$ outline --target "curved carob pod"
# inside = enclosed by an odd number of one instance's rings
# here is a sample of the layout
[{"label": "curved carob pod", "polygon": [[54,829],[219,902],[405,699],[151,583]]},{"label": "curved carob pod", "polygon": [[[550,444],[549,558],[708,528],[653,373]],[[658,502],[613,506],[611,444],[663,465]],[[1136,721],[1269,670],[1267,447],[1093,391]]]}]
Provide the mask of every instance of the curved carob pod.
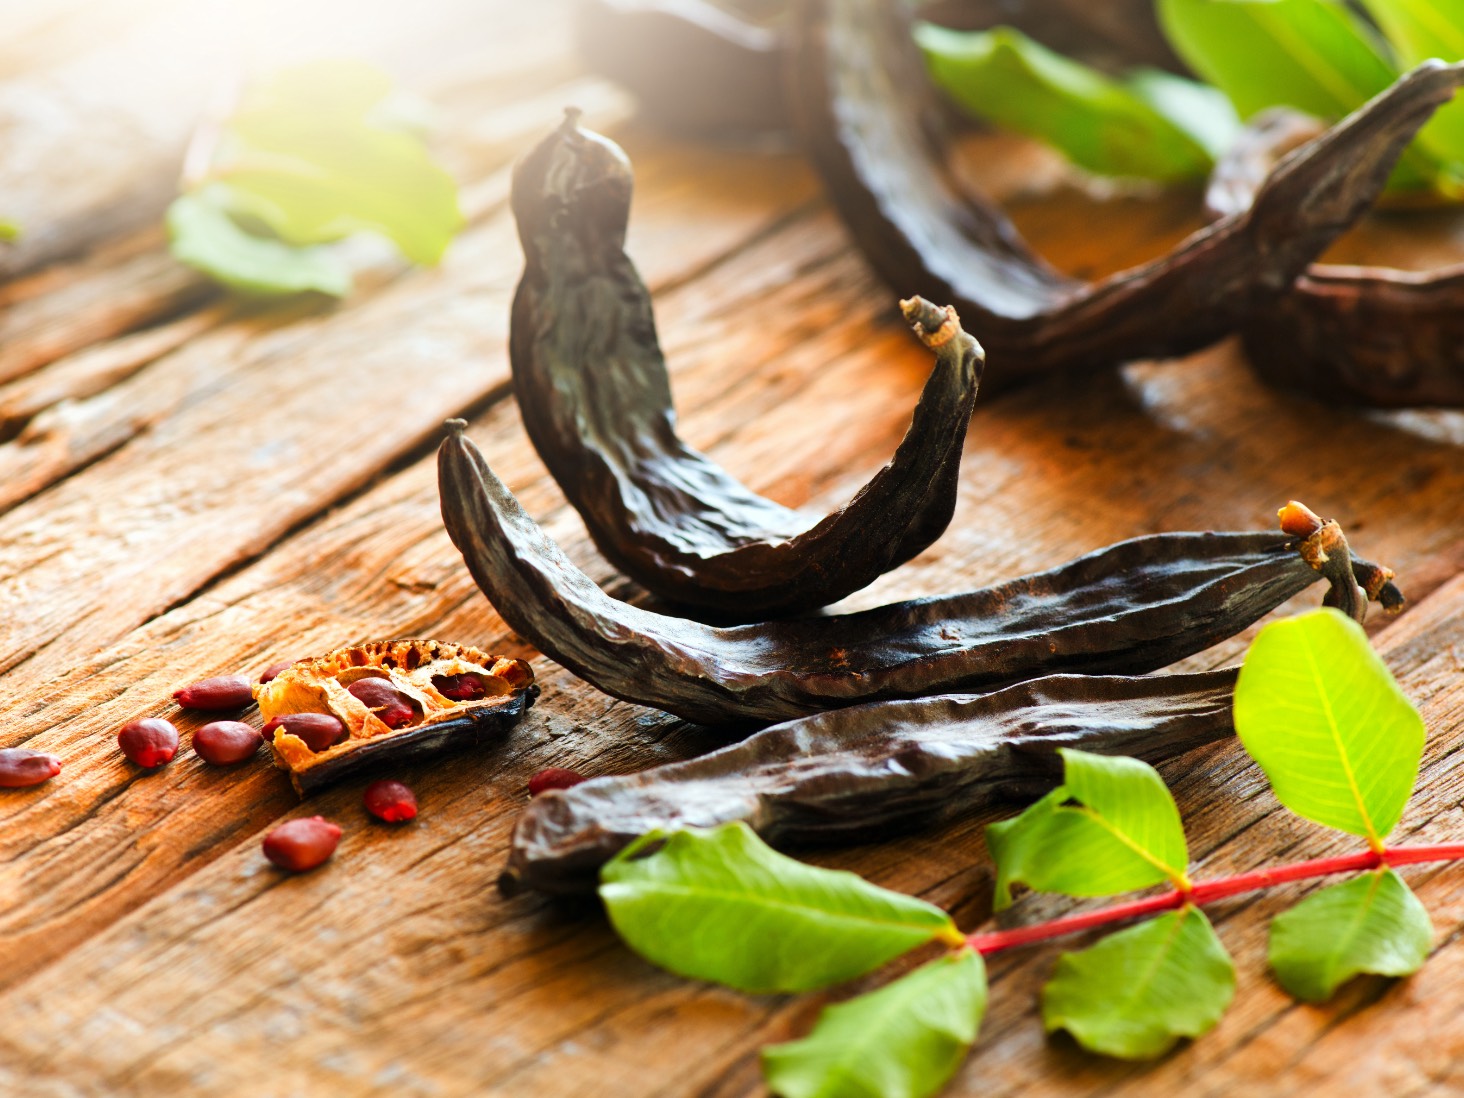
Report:
[{"label": "curved carob pod", "polygon": [[931,826],[1006,802],[1039,796],[1061,781],[1060,748],[1136,756],[1154,764],[1231,735],[1235,668],[1210,672],[1148,678],[1060,675],[1038,678],[988,694],[949,695],[865,704],[785,722],[702,757],[623,776],[604,777],[536,797],[516,824],[507,870],[499,882],[506,892],[521,886],[552,892],[574,892],[595,888],[598,868],[646,832],[745,822],[773,846],[856,840],[914,826]]},{"label": "curved carob pod", "polygon": [[955,314],[917,298],[901,303],[906,318],[937,359],[896,455],[846,505],[820,520],[760,497],[678,437],[666,366],[656,333],[650,294],[623,249],[632,184],[631,165],[615,143],[579,128],[571,111],[563,125],[523,159],[514,172],[512,203],[527,261],[512,310],[510,349],[516,398],[532,442],[606,558],[657,596],[722,620],[760,620],[824,606],[868,585],[936,540],[950,522],[958,493],[961,453],[983,368],[980,345],[961,329]]},{"label": "curved carob pod", "polygon": [[1287,289],[1311,261],[1374,203],[1397,157],[1432,113],[1464,80],[1464,66],[1427,62],[1280,163],[1257,192],[1253,206],[1196,232],[1162,258],[1088,284],[1059,274],[1034,254],[998,209],[955,182],[946,160],[946,134],[901,5],[878,0],[809,0],[801,6],[790,73],[800,134],[853,238],[885,281],[951,303],[981,337],[989,356],[988,390],[1060,369],[1093,369],[1137,358],[1184,355],[1236,330],[1254,308]]},{"label": "curved carob pod", "polygon": [[651,612],[612,599],[574,565],[522,509],[454,420],[439,453],[439,484],[445,526],[483,592],[510,627],[547,655],[606,693],[708,725],[754,726],[871,700],[993,688],[1051,673],[1136,674],[1158,669],[1232,635],[1324,575],[1334,604],[1360,618],[1367,597],[1358,586],[1346,540],[1334,521],[1301,538],[1264,533],[1170,533],[1124,541],[1051,570],[959,595],[904,601],[861,612],[720,628]]},{"label": "curved carob pod", "polygon": [[[1464,406],[1464,263],[1422,273],[1378,267],[1316,263],[1309,266],[1287,293],[1257,303],[1242,328],[1243,347],[1257,372],[1269,382],[1333,403],[1379,407]],[[1254,200],[1258,183],[1275,164],[1324,124],[1312,117],[1283,107],[1255,116],[1217,163],[1206,192],[1207,210],[1218,216],[1246,209]]]}]

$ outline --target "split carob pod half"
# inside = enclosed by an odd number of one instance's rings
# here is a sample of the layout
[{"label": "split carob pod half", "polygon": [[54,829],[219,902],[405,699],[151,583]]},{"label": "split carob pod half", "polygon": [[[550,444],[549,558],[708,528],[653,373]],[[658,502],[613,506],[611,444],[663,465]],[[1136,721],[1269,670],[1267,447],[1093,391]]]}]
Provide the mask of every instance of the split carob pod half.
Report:
[{"label": "split carob pod half", "polygon": [[856,243],[885,281],[952,304],[986,347],[988,392],[1057,370],[1092,370],[1139,358],[1179,356],[1201,348],[1238,329],[1257,307],[1287,290],[1319,254],[1374,203],[1403,148],[1464,80],[1464,66],[1427,62],[1282,161],[1259,188],[1252,205],[1193,234],[1166,256],[1088,284],[1060,273],[1035,254],[1000,210],[956,181],[948,161],[949,140],[911,33],[905,6],[880,0],[809,0],[798,7],[797,44],[789,68],[796,118],[805,146]]},{"label": "split carob pod half", "polygon": [[860,612],[720,628],[648,611],[613,599],[582,573],[526,514],[455,420],[439,452],[439,484],[444,524],[482,591],[513,631],[605,693],[709,725],[756,726],[871,700],[997,688],[1050,673],[1135,674],[1155,670],[1231,636],[1322,577],[1329,581],[1328,601],[1360,619],[1368,597],[1401,603],[1388,571],[1353,560],[1339,525],[1304,512],[1315,528],[1296,533],[1168,533],[1124,541],[1053,569],[968,593],[900,602]]},{"label": "split carob pod half", "polygon": [[[273,750],[276,765],[287,771],[296,790],[301,794],[384,763],[396,763],[490,741],[517,722],[532,704],[538,692],[530,666],[524,661],[491,655],[473,647],[428,640],[380,641],[339,649],[317,658],[297,662],[254,690],[264,721],[296,714],[318,714],[336,717],[344,727],[344,738],[317,752],[284,725],[265,737]],[[356,685],[367,681],[374,689],[365,692]],[[389,723],[377,714],[389,711]],[[400,722],[393,714],[406,710]]]},{"label": "split carob pod half", "polygon": [[[1383,267],[1313,263],[1286,292],[1256,304],[1241,329],[1245,350],[1256,372],[1268,382],[1332,403],[1380,407],[1464,406],[1464,262],[1429,271],[1408,271]],[[1255,116],[1215,166],[1206,194],[1207,211],[1218,218],[1250,208],[1262,179],[1282,158],[1325,126],[1319,120],[1294,110],[1279,108]]]},{"label": "split carob pod half", "polygon": [[573,110],[515,169],[511,199],[527,263],[513,303],[510,348],[515,394],[529,437],[606,558],[648,590],[693,614],[743,622],[790,614],[834,603],[922,551],[941,535],[952,517],[958,492],[960,458],[984,364],[981,349],[952,312],[915,297],[901,304],[906,318],[937,359],[896,455],[846,505],[821,519],[788,509],[756,494],[678,437],[666,366],[657,337],[650,294],[623,249],[632,187],[631,165],[622,150],[606,138],[579,128]]},{"label": "split carob pod half", "polygon": [[642,834],[744,821],[773,846],[851,841],[967,816],[995,805],[1042,795],[1062,780],[1058,748],[1135,756],[1153,764],[1232,734],[1232,699],[1236,668],[1209,672],[1148,678],[1058,675],[1035,679],[988,694],[961,694],[871,703],[792,720],[696,759],[622,776],[601,777],[535,798],[516,824],[507,870],[499,882],[505,893],[522,886],[554,893],[594,889],[599,867]]}]

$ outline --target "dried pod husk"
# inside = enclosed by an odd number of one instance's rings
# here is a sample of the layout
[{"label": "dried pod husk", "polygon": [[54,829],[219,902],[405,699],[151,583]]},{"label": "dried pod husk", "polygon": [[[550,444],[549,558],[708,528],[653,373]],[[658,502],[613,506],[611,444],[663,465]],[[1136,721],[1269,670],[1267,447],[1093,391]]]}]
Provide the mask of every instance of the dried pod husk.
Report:
[{"label": "dried pod husk", "polygon": [[1060,748],[1136,756],[1154,764],[1232,734],[1233,669],[1150,678],[1057,675],[1040,678],[992,693],[873,703],[785,722],[702,757],[623,776],[606,776],[536,797],[516,824],[507,872],[499,881],[505,892],[521,886],[554,893],[594,889],[599,867],[643,833],[744,821],[773,846],[856,841],[919,826],[927,827],[1046,792],[1061,780]]},{"label": "dried pod husk", "polygon": [[1191,235],[1166,256],[1090,283],[1067,277],[1036,255],[1001,211],[956,181],[946,157],[950,142],[908,25],[908,6],[880,0],[810,0],[798,7],[797,44],[789,69],[798,129],[830,195],[859,247],[885,281],[951,304],[981,339],[988,355],[987,392],[1057,370],[1096,369],[1135,359],[1187,355],[1240,328],[1252,311],[1291,286],[1324,249],[1374,204],[1403,148],[1464,80],[1464,66],[1427,62],[1282,161],[1258,189],[1254,204]]},{"label": "dried pod husk", "polygon": [[[538,694],[530,666],[522,660],[495,656],[472,647],[430,640],[379,641],[340,649],[317,658],[298,662],[254,690],[264,720],[292,713],[327,713],[341,719],[349,733],[342,742],[315,753],[298,737],[278,728],[270,742],[277,766],[288,771],[293,785],[300,794],[384,763],[438,754],[492,740],[519,720]],[[381,678],[407,699],[416,718],[403,727],[392,729],[347,689],[352,683],[367,677]],[[463,675],[481,682],[484,696],[469,701],[445,697],[436,684],[444,678],[460,682]]]}]

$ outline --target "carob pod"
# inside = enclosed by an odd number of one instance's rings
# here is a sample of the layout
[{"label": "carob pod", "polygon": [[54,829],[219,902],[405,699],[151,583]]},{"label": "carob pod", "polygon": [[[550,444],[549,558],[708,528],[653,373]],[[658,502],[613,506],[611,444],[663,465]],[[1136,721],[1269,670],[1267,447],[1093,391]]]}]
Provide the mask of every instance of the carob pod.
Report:
[{"label": "carob pod", "polygon": [[858,590],[930,545],[947,528],[958,495],[961,452],[982,372],[982,350],[951,313],[916,297],[901,303],[906,318],[937,359],[896,455],[846,505],[820,520],[760,497],[678,437],[666,367],[656,334],[650,295],[623,248],[633,179],[628,159],[612,141],[578,127],[572,111],[562,126],[521,161],[514,171],[512,203],[527,261],[512,310],[510,349],[516,398],[531,440],[606,558],[650,591],[695,613],[738,621],[760,620],[828,605]]},{"label": "carob pod", "polygon": [[[1253,366],[1266,381],[1333,403],[1382,407],[1464,406],[1464,263],[1424,272],[1365,266],[1313,263],[1286,293],[1257,303],[1242,328],[1243,345]],[[1303,113],[1281,107],[1254,117],[1215,166],[1206,194],[1207,209],[1217,217],[1250,207],[1260,179],[1310,134],[1322,130],[1324,123]]]},{"label": "carob pod", "polygon": [[[1127,674],[1153,671],[1234,634],[1322,576],[1329,580],[1329,600],[1359,618],[1367,596],[1359,589],[1345,538],[1334,521],[1301,538],[1262,533],[1168,533],[1121,542],[1051,570],[964,594],[900,602],[856,613],[721,628],[647,611],[612,599],[574,565],[521,508],[454,420],[438,455],[443,521],[481,589],[512,630],[605,693],[710,725],[753,726],[877,699],[995,688],[1050,673]],[[1380,597],[1397,591],[1385,577],[1375,584]]]},{"label": "carob pod", "polygon": [[[429,640],[378,641],[335,651],[315,659],[297,661],[270,681],[254,689],[265,722],[296,713],[332,714],[344,724],[348,735],[337,743],[316,751],[286,727],[276,727],[267,741],[273,749],[276,765],[287,771],[297,792],[303,793],[388,761],[394,763],[494,740],[517,721],[538,696],[530,666],[521,660],[497,657],[472,647]],[[462,682],[462,676],[472,676],[482,685],[482,696],[464,701],[443,695],[439,681]],[[352,685],[368,678],[381,686],[373,693],[370,705],[351,691]],[[396,727],[396,708],[410,708],[413,720]],[[387,706],[378,705],[374,694],[393,694]],[[376,713],[390,708],[391,723],[384,722]]]},{"label": "carob pod", "polygon": [[985,695],[949,695],[865,704],[785,722],[700,758],[623,776],[603,777],[535,798],[516,824],[507,871],[499,881],[506,892],[522,886],[556,893],[593,889],[599,868],[635,838],[648,832],[744,821],[773,846],[851,840],[970,815],[999,803],[1038,796],[1062,780],[1058,748],[1130,755],[1156,763],[1231,735],[1235,668],[1203,673],[1146,678],[1057,675],[1038,678]]},{"label": "carob pod", "polygon": [[812,0],[799,6],[798,45],[789,67],[797,122],[808,151],[855,241],[885,281],[952,304],[987,348],[989,391],[1056,370],[1100,368],[1137,358],[1174,356],[1196,351],[1238,328],[1256,308],[1288,289],[1309,263],[1374,203],[1403,147],[1464,79],[1464,66],[1427,62],[1276,166],[1247,211],[1227,217],[1193,234],[1164,257],[1088,284],[1061,274],[1037,257],[998,209],[955,181],[946,159],[947,138],[902,5],[879,0]]}]

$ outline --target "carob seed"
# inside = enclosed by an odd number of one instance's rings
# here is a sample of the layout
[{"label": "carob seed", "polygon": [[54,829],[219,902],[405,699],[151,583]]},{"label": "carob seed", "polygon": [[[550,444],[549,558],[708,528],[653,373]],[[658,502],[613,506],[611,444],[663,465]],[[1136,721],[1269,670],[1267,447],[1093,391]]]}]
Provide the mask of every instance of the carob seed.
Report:
[{"label": "carob seed", "polygon": [[239,675],[229,675],[204,679],[174,691],[173,696],[178,705],[184,708],[209,711],[241,709],[253,703],[252,686],[246,677]]},{"label": "carob seed", "polygon": [[488,692],[483,676],[470,673],[436,677],[433,681],[434,685],[444,697],[457,701],[475,700],[485,697]]},{"label": "carob seed", "polygon": [[135,764],[148,769],[159,767],[172,760],[179,745],[179,734],[171,722],[158,718],[145,718],[130,722],[120,729],[117,737],[119,746],[126,757]]},{"label": "carob seed", "polygon": [[587,779],[572,769],[556,767],[550,767],[541,770],[531,777],[527,785],[531,798],[549,790],[568,789],[583,782]]},{"label": "carob seed", "polygon": [[302,872],[314,869],[329,859],[335,851],[342,833],[342,828],[320,816],[292,820],[272,830],[265,838],[262,845],[265,857],[276,866],[292,872]]},{"label": "carob seed", "polygon": [[270,682],[281,673],[290,668],[297,661],[287,660],[270,665],[260,676],[258,681],[261,685]]},{"label": "carob seed", "polygon": [[49,780],[60,772],[62,765],[60,758],[54,755],[22,748],[0,749],[0,788],[20,788],[34,786]]},{"label": "carob seed", "polygon": [[273,718],[264,725],[262,733],[266,743],[273,743],[275,730],[283,728],[286,732],[299,738],[312,752],[320,752],[344,740],[348,734],[345,724],[334,715],[322,713],[292,713]]},{"label": "carob seed", "polygon": [[398,729],[412,723],[418,716],[417,708],[409,697],[385,679],[372,677],[357,680],[347,687],[347,691],[373,711],[374,715],[391,729]]},{"label": "carob seed", "polygon": [[211,722],[201,727],[193,734],[192,743],[195,752],[207,763],[218,766],[234,765],[253,757],[262,743],[261,733],[250,725],[242,722],[225,720]]},{"label": "carob seed", "polygon": [[382,779],[367,785],[363,795],[363,803],[369,813],[379,819],[391,823],[405,822],[416,817],[418,809],[415,793],[401,781]]}]

